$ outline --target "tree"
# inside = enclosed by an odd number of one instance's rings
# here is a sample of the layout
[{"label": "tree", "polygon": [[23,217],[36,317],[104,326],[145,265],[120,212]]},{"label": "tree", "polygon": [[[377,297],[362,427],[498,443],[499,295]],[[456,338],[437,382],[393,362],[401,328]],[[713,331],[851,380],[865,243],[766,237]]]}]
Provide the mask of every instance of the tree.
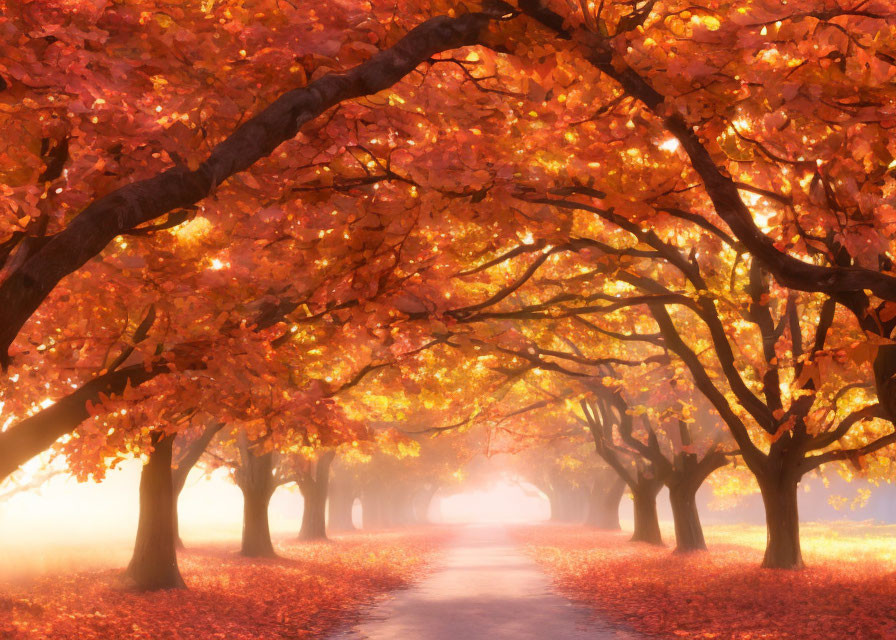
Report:
[{"label": "tree", "polygon": [[356,460],[347,459],[346,455],[340,455],[335,459],[331,469],[327,507],[327,530],[335,532],[351,531],[355,529],[353,518],[354,505],[359,493],[359,480]]},{"label": "tree", "polygon": [[[121,188],[91,203],[65,226],[41,243],[21,242],[28,235],[16,231],[5,248],[7,256],[16,248],[15,267],[0,286],[0,297],[7,314],[0,324],[4,328],[3,347],[8,347],[22,326],[64,276],[78,269],[89,259],[97,255],[117,236],[167,214],[174,214],[166,224],[172,225],[183,219],[176,213],[206,197],[227,178],[248,168],[294,136],[303,125],[336,104],[360,96],[369,95],[388,88],[436,53],[480,41],[489,23],[507,13],[506,6],[497,11],[466,14],[458,18],[439,17],[426,22],[410,32],[395,46],[358,65],[350,74],[331,74],[316,80],[309,86],[287,92],[217,145],[204,160],[198,161],[195,151],[190,151],[188,165],[169,168],[153,176]],[[118,37],[128,39],[147,21],[132,14],[125,16],[126,30],[119,21]],[[67,159],[67,138],[63,133],[56,141],[51,161],[64,164]],[[199,12],[181,10],[177,15],[187,23],[206,17]],[[23,25],[41,17],[22,10],[17,16]],[[87,67],[96,61],[80,60]],[[94,82],[106,80],[91,74]],[[107,64],[111,61],[103,55],[99,59]],[[46,233],[47,222],[42,223],[42,232]],[[25,76],[34,71],[22,69]],[[36,220],[43,217],[34,210]],[[90,16],[100,20],[107,16]],[[7,355],[4,366],[10,363]]]},{"label": "tree", "polygon": [[234,471],[235,480],[243,495],[243,527],[240,554],[249,557],[271,557],[276,555],[271,539],[268,515],[270,499],[279,484],[274,463],[275,451],[263,451],[264,443],[250,442],[245,430],[238,433],[238,444],[240,455],[240,465]]},{"label": "tree", "polygon": [[[550,507],[550,521],[582,524],[588,515],[589,501],[597,464],[591,449],[580,434],[575,434],[567,425],[549,414],[538,416],[546,421],[538,431],[527,432],[524,425],[518,424],[514,425],[516,433],[512,448],[502,460],[502,466],[508,467],[517,477],[538,489],[548,500]],[[618,501],[616,505],[618,522]]]},{"label": "tree", "polygon": [[[804,127],[787,128],[792,122],[808,120],[806,94],[840,95],[858,82],[867,93],[880,88],[888,60],[866,46],[853,46],[847,34],[852,28],[888,37],[883,27],[887,7],[874,7],[853,11],[834,5],[819,11],[811,4],[783,8],[758,4],[737,12],[728,5],[678,13],[652,2],[633,10],[626,2],[601,5],[599,15],[587,10],[561,15],[533,0],[520,3],[520,13],[504,3],[488,3],[487,11],[450,18],[436,18],[411,31],[396,45],[353,69],[347,80],[325,74],[313,81],[315,88],[287,93],[219,145],[204,162],[193,146],[197,124],[203,119],[197,107],[205,97],[200,89],[217,71],[209,65],[173,65],[168,71],[185,82],[149,81],[132,74],[118,80],[119,92],[185,100],[181,111],[161,117],[162,124],[141,122],[148,131],[131,126],[135,133],[152,133],[153,142],[172,146],[168,153],[142,153],[132,160],[115,145],[106,145],[102,125],[126,122],[127,106],[110,101],[97,104],[86,98],[101,92],[91,90],[109,83],[108,70],[122,53],[122,48],[77,53],[85,72],[85,82],[79,93],[98,115],[80,114],[75,122],[47,124],[37,135],[27,127],[36,110],[32,104],[16,109],[10,119],[40,145],[22,155],[29,170],[16,177],[17,196],[25,217],[18,217],[5,251],[12,255],[6,292],[10,317],[8,342],[63,275],[70,273],[106,246],[116,233],[132,232],[137,225],[172,212],[171,220],[151,226],[153,231],[177,224],[183,217],[175,208],[193,203],[231,174],[246,168],[294,134],[313,115],[350,96],[393,86],[417,64],[430,61],[436,34],[442,36],[440,46],[452,47],[483,42],[516,55],[502,60],[500,80],[510,86],[500,89],[466,69],[464,62],[496,66],[494,53],[461,61],[451,58],[440,66],[449,69],[434,89],[442,91],[461,83],[496,99],[523,98],[520,113],[530,106],[552,110],[567,108],[589,91],[610,96],[617,104],[601,113],[598,122],[614,122],[620,112],[632,121],[630,139],[651,137],[657,124],[675,136],[700,179],[713,206],[740,240],[791,287],[824,287],[831,293],[855,298],[852,307],[862,318],[865,306],[884,314],[884,307],[858,301],[866,288],[890,300],[896,278],[863,266],[841,265],[832,249],[831,265],[800,265],[800,259],[782,251],[752,222],[751,213],[736,189],[747,181],[726,178],[732,163],[718,157],[699,137],[733,138],[727,123],[736,104],[747,120],[769,114],[769,132],[779,139],[770,143],[784,148],[805,144],[796,136]],[[81,126],[98,148],[113,147],[115,163],[134,173],[159,171],[171,160],[180,165],[92,205],[66,225],[33,204],[37,199],[29,196],[41,190],[27,180],[32,177],[51,182],[83,175],[89,161],[80,142],[73,144],[69,131]],[[185,8],[151,21],[144,15],[119,7],[117,12],[84,12],[62,20],[62,27],[85,21],[105,27],[108,20],[119,19],[115,36],[126,41],[140,28],[201,34],[190,40],[190,50],[200,55],[203,37],[219,30],[218,23],[241,19],[231,13],[217,22],[206,20],[206,9]],[[73,43],[59,36],[48,42],[22,35],[20,51],[10,51],[22,63],[3,80],[7,92],[21,92],[30,77],[61,78],[34,53],[49,47],[69,52]],[[736,138],[755,151],[751,170],[738,166],[738,176],[765,183],[791,165],[811,176],[814,168],[808,159],[789,161],[768,148],[769,141],[742,131]],[[829,151],[840,139],[823,130],[823,120],[815,119],[817,137],[811,143],[830,158],[829,172],[819,173],[815,191],[826,189],[843,200],[847,193],[835,193],[831,176],[846,172],[856,176],[856,160]],[[297,11],[288,24],[306,25],[334,36],[342,27],[347,59],[357,58],[359,51],[371,51],[354,40],[358,35],[338,11],[327,21]],[[826,43],[828,54],[796,45],[786,54],[767,45],[776,37],[767,28],[771,24],[787,33],[808,34],[815,26],[833,37]],[[741,70],[776,77],[770,85],[805,86],[807,91],[785,99],[780,91],[764,104],[764,93],[740,75],[720,71],[739,67],[751,56],[761,63]],[[32,7],[12,13],[18,34],[26,34],[29,24],[61,20],[53,4],[46,7],[46,17]],[[170,44],[165,37],[148,38],[132,55],[172,60],[176,57],[162,55]],[[554,51],[556,70],[538,68],[526,54],[536,44]],[[289,37],[281,24],[282,8],[263,22],[271,40]],[[783,206],[791,206],[787,196],[760,184],[750,184],[752,192]],[[541,98],[553,97],[553,87],[530,86],[549,70],[548,80],[566,90],[555,103]],[[833,51],[844,62],[843,74],[812,74],[811,69],[829,69]],[[69,99],[62,93],[43,96],[40,108],[52,111]],[[827,245],[835,247],[861,241],[863,232],[850,229],[840,242],[834,237]],[[751,87],[751,103],[729,98],[743,82]],[[98,217],[118,220],[102,234],[92,236]],[[698,127],[689,122],[689,113],[711,114],[711,121]],[[826,106],[836,118],[844,119],[849,110],[836,101]],[[805,64],[795,72],[784,62],[787,55],[803,56]],[[809,200],[790,196],[800,213],[813,214]],[[874,67],[874,73],[859,75],[845,62],[850,61]],[[852,214],[845,205],[828,206],[828,214],[849,218]],[[882,119],[865,118],[861,124],[847,123],[853,129],[881,126]],[[423,8],[409,2],[403,15],[417,20]],[[85,199],[71,198],[63,187],[61,204],[77,207]],[[617,110],[619,89],[636,101]],[[239,94],[240,85],[226,96],[238,106],[247,99]],[[667,52],[685,42],[688,47],[670,63]],[[872,162],[877,171],[886,164],[886,152],[881,150]],[[226,124],[202,122],[214,128],[218,138],[225,138]],[[567,120],[558,119],[549,133],[566,132]],[[104,181],[93,177],[81,188],[106,187]],[[678,113],[668,115],[663,104],[679,101]],[[868,114],[880,112],[880,99],[865,107]],[[289,70],[303,78],[307,72],[304,65],[295,65]],[[266,95],[276,96],[276,88],[258,81]],[[413,102],[427,105],[428,91],[413,97]],[[412,180],[390,168],[386,178]],[[441,195],[456,196],[464,191],[436,188]],[[590,65],[595,70],[587,75],[571,73]],[[888,208],[880,211],[881,227],[887,225]],[[763,111],[762,104],[779,107],[772,115]],[[668,86],[670,95],[662,95],[653,85]],[[881,193],[871,179],[865,183],[873,193]],[[657,118],[648,122],[639,112],[645,110]],[[701,59],[704,65],[681,63],[688,59]],[[262,73],[254,64],[245,76]],[[577,82],[562,83],[569,76],[583,78]],[[546,29],[531,28],[532,18]],[[490,32],[499,18],[504,24]],[[514,91],[528,84],[531,91]],[[613,82],[602,82],[598,72]],[[890,384],[885,374],[879,384]],[[888,360],[884,357],[879,362],[884,369]],[[367,173],[368,184],[377,177]],[[310,94],[324,98],[309,101]],[[471,197],[484,191],[468,191]]]},{"label": "tree", "polygon": [[[875,135],[853,121],[842,96],[853,94],[857,86],[870,93],[880,86],[894,62],[892,56],[877,56],[865,45],[853,46],[852,30],[883,33],[889,12],[884,4],[851,9],[832,2],[822,10],[809,1],[802,6],[763,3],[718,17],[711,12],[679,13],[678,20],[653,20],[654,2],[623,16],[616,16],[616,35],[630,40],[628,47],[618,47],[600,32],[608,28],[607,17],[583,9],[583,16],[570,16],[571,31],[563,17],[536,0],[525,0],[520,8],[548,29],[576,42],[584,59],[617,83],[622,92],[652,114],[682,149],[702,183],[713,213],[724,221],[738,241],[784,285],[795,290],[826,293],[853,312],[866,332],[889,339],[895,327],[896,278],[887,248],[892,242],[891,208],[871,205],[883,195],[881,176],[892,155],[881,147],[874,156],[864,152]],[[896,419],[893,390],[896,378],[896,348],[888,344],[875,351],[874,367],[878,396],[889,419]],[[777,239],[760,228],[743,196],[744,190],[762,204],[795,212],[791,223],[777,225]],[[692,52],[702,64],[674,63],[665,46],[690,17]],[[649,70],[665,67],[683,75],[671,83],[673,95],[663,95],[655,86],[670,79]],[[723,70],[745,53],[760,63],[731,76]],[[879,98],[868,103],[869,128],[883,128]],[[809,35],[837,33],[823,55]],[[777,190],[780,183],[794,184],[788,174],[795,169],[800,186],[782,194]],[[820,118],[813,95],[832,96]],[[777,48],[781,32],[796,45],[785,53]],[[799,57],[801,70],[793,74],[785,71],[787,60]],[[750,85],[750,101],[744,106],[736,89]],[[706,114],[699,128],[687,120],[690,112]],[[688,209],[672,208],[666,213],[693,219]],[[840,61],[841,73],[829,73],[832,58]],[[678,87],[701,86],[687,98]],[[803,257],[821,256],[827,264],[808,263]],[[844,123],[846,134],[827,125],[832,121]],[[721,152],[714,154],[706,138],[713,139]],[[805,158],[806,142],[815,160]],[[858,67],[875,71],[856,74]],[[777,90],[787,84],[787,96]],[[870,196],[866,204],[860,193]]]},{"label": "tree", "polygon": [[326,505],[328,493],[330,466],[337,452],[331,450],[319,452],[315,458],[304,461],[296,475],[296,481],[301,491],[304,501],[302,523],[298,538],[306,541],[326,539]]},{"label": "tree", "polygon": [[[835,301],[828,302],[825,313],[817,316],[818,327],[803,327],[796,297],[790,296],[791,311],[782,310],[776,320],[764,308],[771,297],[755,259],[746,270],[735,242],[724,231],[704,221],[666,218],[667,227],[648,229],[614,211],[583,201],[604,196],[585,186],[556,190],[555,198],[523,193],[527,200],[581,213],[580,234],[553,245],[533,239],[483,264],[485,269],[494,269],[522,256],[531,256],[527,266],[521,268],[503,290],[517,292],[511,305],[505,295],[495,294],[483,302],[451,310],[462,324],[515,320],[541,321],[551,327],[571,318],[601,335],[664,347],[684,358],[691,373],[699,368],[664,321],[659,334],[642,320],[634,320],[635,332],[629,333],[598,327],[583,317],[613,314],[646,305],[654,310],[674,304],[693,311],[705,325],[713,357],[748,421],[755,420],[772,440],[773,459],[782,451],[825,450],[846,436],[859,423],[882,415],[878,404],[858,405],[853,412],[840,415],[840,409],[824,405],[840,398],[838,394],[862,386],[861,380],[845,382],[816,367],[835,353],[842,360],[849,351],[823,348],[832,325],[837,327],[840,342],[856,352],[859,377],[863,366],[869,366],[868,350],[876,351],[875,345],[864,345],[845,318],[834,324]],[[862,442],[836,453],[829,451],[806,462],[794,461],[785,487],[777,481],[766,482],[770,516],[770,549],[767,566],[799,566],[801,562],[796,544],[796,480],[803,474],[791,472],[801,465],[814,468],[825,462],[870,454],[893,443],[894,432],[883,428]],[[739,412],[733,412],[724,391],[712,391],[713,376],[695,377],[696,385],[708,397],[731,431],[746,461],[756,447],[747,441],[749,430]],[[525,344],[515,354],[541,368],[557,371],[564,368],[554,358],[597,367],[601,360]],[[756,383],[747,383],[738,369],[733,340],[752,325],[761,337],[752,352],[761,358],[756,369],[765,373],[746,372],[748,379],[757,376]],[[800,423],[832,412],[839,417],[804,430]],[[552,294],[531,289],[537,275],[562,293]],[[749,303],[737,303],[737,285],[746,278]],[[610,282],[609,293],[597,284],[581,277],[607,275]],[[784,378],[779,371],[784,355],[791,359],[793,373]],[[590,234],[609,234],[613,228],[625,233],[616,233],[613,244],[602,242]],[[786,331],[793,336],[790,356],[785,342],[774,348]],[[797,386],[795,391],[772,391],[781,384]],[[750,385],[765,387],[765,398],[759,398]],[[677,243],[691,243],[690,256],[677,247]],[[831,391],[817,391],[825,377]],[[751,466],[763,475],[765,461]],[[803,443],[789,449],[793,436]],[[636,245],[625,245],[626,237],[635,239]],[[715,300],[725,300],[725,313]],[[803,345],[811,341],[817,346],[807,350]],[[784,408],[785,393],[792,407]],[[561,197],[581,195],[583,199]]]},{"label": "tree", "polygon": [[172,448],[174,436],[157,430],[150,435],[152,449],[143,468],[140,483],[140,513],[134,551],[125,573],[126,578],[139,590],[154,590],[170,588],[184,588],[185,584],[178,569],[176,553],[176,509],[172,477]]},{"label": "tree", "polygon": [[[459,423],[510,437],[504,416],[536,404],[562,402],[532,389],[543,372],[588,379],[604,359],[601,329],[675,353],[710,399],[754,469],[776,467],[780,451],[819,447],[792,467],[860,459],[892,442],[880,421],[868,437],[855,427],[874,417],[896,418],[896,275],[893,270],[894,214],[889,105],[893,97],[892,8],[882,0],[850,4],[837,1],[658,3],[485,2],[478,12],[446,2],[325,3],[325,11],[281,3],[258,12],[233,2],[73,3],[7,3],[0,86],[4,132],[0,178],[0,343],[8,375],[0,387],[5,419],[0,436],[0,478],[65,435],[75,472],[88,475],[128,449],[150,451],[153,430],[193,437],[181,417],[195,408],[190,393],[216,401],[215,389],[234,388],[231,408],[246,403],[255,384],[306,399],[329,398],[330,386],[398,360],[405,392],[444,371],[417,351],[434,351],[459,368],[443,378],[488,393],[469,408],[443,402],[429,429],[451,431]],[[560,339],[584,321],[597,326],[580,356]],[[798,473],[769,483],[770,511]],[[799,564],[792,528],[785,541],[781,564]],[[761,312],[763,295],[777,296],[795,307]],[[752,344],[751,368],[737,368],[740,339]],[[763,292],[745,309],[741,292],[752,279]],[[856,387],[873,378],[878,407]],[[120,411],[139,412],[144,424],[127,424]],[[498,395],[526,400],[509,410]],[[795,522],[795,496],[782,510]],[[292,378],[306,364],[314,373]]]},{"label": "tree", "polygon": [[[615,272],[614,277],[631,287],[642,290],[644,295],[614,296],[591,294],[608,301],[608,305],[563,307],[562,315],[603,314],[642,304],[648,305],[659,326],[661,343],[655,334],[630,334],[626,339],[661,344],[682,358],[701,392],[710,400],[731,431],[748,466],[756,474],[766,500],[769,531],[769,547],[764,564],[773,567],[800,566],[795,488],[802,474],[830,461],[860,457],[888,446],[895,438],[891,428],[871,432],[862,442],[849,446],[847,437],[856,425],[881,415],[878,404],[858,404],[851,412],[843,413],[837,402],[843,394],[863,386],[861,380],[844,382],[839,376],[820,369],[832,352],[845,361],[846,351],[824,349],[833,326],[839,327],[838,339],[851,341],[849,323],[835,324],[833,299],[817,308],[814,332],[804,337],[801,317],[812,327],[812,318],[794,296],[781,296],[780,317],[774,318],[770,309],[771,294],[760,267],[754,262],[748,273],[747,304],[732,313],[722,313],[714,300],[732,295],[718,275],[725,272],[723,265],[701,265],[714,274],[715,284],[702,276],[701,267],[651,232],[645,232],[608,212],[583,205],[624,228],[657,253],[639,253],[641,249],[606,249],[611,253],[635,256],[649,263],[660,258],[677,270],[684,283],[693,287],[694,294],[676,292],[659,283],[669,281],[669,272]],[[705,326],[714,361],[702,362],[694,348],[687,345],[664,307],[673,304],[692,311]],[[739,413],[732,410],[725,391],[719,389],[710,371],[716,366],[748,420],[755,420],[772,443],[767,454],[750,439],[752,434]],[[761,364],[748,372],[741,369],[734,354],[734,337],[741,343],[751,338],[757,341],[753,351]],[[510,313],[520,314],[535,309],[552,319],[558,316],[546,304],[534,305]],[[841,449],[814,455],[808,453],[827,449],[842,440]],[[868,366],[861,349],[856,364]],[[752,384],[763,391],[761,396],[751,389]],[[809,350],[803,346],[810,339],[813,346]],[[781,369],[791,369],[785,377]],[[714,288],[721,284],[726,292]],[[756,383],[747,382],[755,375]]]},{"label": "tree", "polygon": [[[618,473],[631,490],[634,503],[635,531],[632,540],[661,544],[655,497],[664,484],[669,488],[676,538],[676,552],[705,551],[706,545],[696,505],[696,493],[711,473],[728,462],[717,431],[703,426],[702,433],[692,430],[689,406],[682,402],[682,409],[662,421],[641,412],[642,436],[636,434],[632,414],[636,413],[623,398],[623,386],[605,387],[594,385],[594,399],[580,401],[585,420],[592,433],[598,453]],[[675,437],[662,422],[670,422],[678,427]],[[653,412],[662,413],[661,407],[653,405]],[[696,442],[698,433],[705,442]]]},{"label": "tree", "polygon": [[586,525],[601,529],[612,530],[621,530],[619,518],[619,507],[627,486],[624,480],[612,469],[603,469],[595,475],[589,495],[588,510],[585,521]]},{"label": "tree", "polygon": [[[804,365],[817,366],[819,352],[823,349],[831,327],[834,304],[829,302],[816,328],[809,357],[803,359],[802,334],[795,304],[775,323],[763,296],[767,290],[757,279],[762,276],[753,268],[751,319],[759,327],[767,369],[763,381],[764,400],[760,400],[744,383],[740,373],[732,366],[725,366],[725,376],[739,402],[760,423],[767,439],[771,441],[767,453],[757,446],[742,419],[731,411],[727,400],[714,384],[694,351],[682,339],[671,318],[662,306],[653,306],[652,310],[670,348],[684,360],[697,384],[719,411],[738,443],[742,457],[758,480],[765,506],[768,540],[763,566],[773,568],[800,568],[803,563],[800,547],[797,487],[802,476],[828,462],[858,458],[882,448],[894,441],[894,432],[877,431],[857,446],[851,446],[847,437],[856,426],[867,420],[882,417],[879,404],[861,404],[845,415],[837,405],[837,400],[857,384],[842,384],[833,392],[825,393],[811,373],[803,374]],[[780,373],[781,365],[775,348],[777,327],[782,327],[788,315],[791,323],[793,370],[790,406],[784,404]],[[718,356],[726,360],[731,348],[725,337],[716,331],[712,337]],[[841,445],[836,450],[828,450],[835,443]],[[831,405],[823,405],[829,397]]]}]

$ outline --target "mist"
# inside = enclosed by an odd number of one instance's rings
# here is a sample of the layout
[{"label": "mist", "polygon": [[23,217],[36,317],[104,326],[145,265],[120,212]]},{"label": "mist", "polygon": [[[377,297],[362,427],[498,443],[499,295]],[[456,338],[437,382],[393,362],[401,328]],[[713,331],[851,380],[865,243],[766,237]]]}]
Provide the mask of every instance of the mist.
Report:
[{"label": "mist", "polygon": [[[16,493],[0,504],[0,579],[26,579],[54,572],[119,567],[125,565],[133,550],[139,512],[138,489],[142,463],[133,459],[108,472],[103,482],[80,482],[65,474],[55,475],[38,488]],[[437,491],[427,511],[428,523],[436,525],[549,523],[551,516],[550,501],[537,487],[505,470],[500,462],[485,465],[490,468],[485,479],[455,491]],[[224,468],[208,472],[197,468],[190,475],[179,502],[180,535],[188,546],[233,546],[241,539],[243,496]],[[849,483],[836,477],[825,482],[820,478],[806,478],[799,493],[801,522],[863,522],[896,523],[896,487],[857,480]],[[759,494],[742,495],[722,506],[709,485],[697,492],[701,516],[706,525],[746,524],[763,526],[764,509]],[[295,538],[301,526],[304,499],[295,485],[278,488],[271,499],[269,515],[272,538],[285,540]],[[663,489],[656,500],[663,530],[672,530],[672,513],[668,500],[668,489]],[[619,514],[623,529],[630,530],[634,519],[630,494],[621,500]],[[361,528],[363,520],[360,500],[353,501],[353,526]],[[7,482],[3,487],[8,490],[15,483]],[[832,501],[844,504],[838,509]]]}]

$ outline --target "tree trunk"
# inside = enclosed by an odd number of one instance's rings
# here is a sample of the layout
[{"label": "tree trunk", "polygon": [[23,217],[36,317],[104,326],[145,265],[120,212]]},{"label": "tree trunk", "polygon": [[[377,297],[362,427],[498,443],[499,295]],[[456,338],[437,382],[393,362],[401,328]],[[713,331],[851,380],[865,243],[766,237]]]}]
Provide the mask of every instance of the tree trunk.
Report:
[{"label": "tree trunk", "polygon": [[656,545],[663,545],[659,524],[656,503],[657,490],[652,487],[631,488],[634,506],[634,530],[631,541],[644,542]]},{"label": "tree trunk", "polygon": [[589,497],[589,506],[585,524],[590,526],[608,530],[620,530],[619,507],[626,488],[625,481],[613,472],[614,479],[610,480],[607,474],[595,479]]},{"label": "tree trunk", "polygon": [[588,514],[589,500],[590,490],[583,487],[576,486],[570,489],[566,494],[565,520],[570,523],[583,524]]},{"label": "tree trunk", "polygon": [[301,489],[304,500],[303,518],[299,535],[299,539],[305,541],[326,539],[325,505],[326,501],[326,495],[316,483],[310,483]]},{"label": "tree trunk", "polygon": [[304,499],[303,519],[298,539],[308,541],[326,539],[326,507],[329,477],[329,469],[335,455],[334,451],[324,451],[318,458],[313,476],[309,475],[299,486]]},{"label": "tree trunk", "polygon": [[758,478],[765,509],[767,529],[767,544],[762,567],[780,569],[798,569],[804,566],[801,553],[799,527],[798,502],[797,493],[798,481],[784,479]]},{"label": "tree trunk", "polygon": [[243,489],[244,508],[241,555],[248,557],[272,557],[276,556],[271,538],[269,524],[269,503],[272,494],[255,489]]},{"label": "tree trunk", "polygon": [[327,526],[330,531],[351,531],[355,529],[352,516],[355,498],[355,494],[351,487],[340,483],[339,485],[335,485],[330,488],[328,502],[328,519]]},{"label": "tree trunk", "polygon": [[413,503],[414,517],[416,522],[422,524],[426,524],[430,522],[429,514],[430,506],[434,497],[438,490],[438,485],[434,484],[424,488],[415,495]]},{"label": "tree trunk", "polygon": [[172,588],[186,588],[178,568],[176,555],[175,510],[172,476],[172,444],[175,436],[154,432],[150,438],[154,448],[142,470],[139,491],[139,515],[137,532],[133,555],[124,576],[139,590],[154,590]]},{"label": "tree trunk", "polygon": [[396,527],[407,526],[415,524],[416,520],[413,502],[414,496],[413,491],[403,485],[398,485],[388,492],[386,502],[387,526],[391,528]]},{"label": "tree trunk", "polygon": [[549,518],[550,522],[561,522],[562,509],[560,505],[559,493],[551,489],[542,489],[543,492],[549,500],[550,512],[550,516]]},{"label": "tree trunk", "polygon": [[542,492],[548,497],[550,505],[550,518],[551,522],[572,523],[582,523],[585,519],[588,511],[589,493],[583,488],[567,484],[553,483],[546,488],[541,488]]},{"label": "tree trunk", "polygon": [[371,484],[366,486],[361,496],[362,512],[362,528],[365,530],[371,530],[383,528],[385,520],[384,515],[383,494],[384,492],[381,486]]},{"label": "tree trunk", "polygon": [[244,454],[238,474],[239,486],[243,494],[244,506],[241,555],[248,557],[276,557],[271,538],[269,524],[269,504],[275,488],[273,477],[273,452],[268,452],[257,457],[247,448]]},{"label": "tree trunk", "polygon": [[557,518],[556,518],[559,522],[566,523],[573,521],[573,515],[574,509],[573,505],[574,497],[572,490],[568,488],[563,489],[558,491],[556,496],[558,509]]},{"label": "tree trunk", "polygon": [[700,520],[696,502],[696,491],[686,483],[670,486],[670,502],[672,508],[676,540],[675,553],[683,553],[706,550],[707,548]]}]

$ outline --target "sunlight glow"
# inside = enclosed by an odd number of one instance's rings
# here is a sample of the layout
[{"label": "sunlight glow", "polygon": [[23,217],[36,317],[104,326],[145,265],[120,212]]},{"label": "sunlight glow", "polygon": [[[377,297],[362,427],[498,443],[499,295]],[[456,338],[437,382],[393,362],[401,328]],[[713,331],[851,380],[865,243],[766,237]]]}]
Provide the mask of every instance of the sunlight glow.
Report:
[{"label": "sunlight glow", "polygon": [[176,227],[173,232],[179,240],[186,242],[197,242],[204,238],[210,231],[212,227],[211,222],[206,218],[202,216],[198,216]]},{"label": "sunlight glow", "polygon": [[431,514],[434,519],[438,518],[447,523],[458,523],[533,522],[547,520],[550,516],[550,507],[546,498],[535,488],[525,483],[515,483],[508,481],[502,481],[486,489],[465,492],[443,498],[439,505],[440,514]]},{"label": "sunlight glow", "polygon": [[675,138],[670,138],[663,141],[663,142],[657,146],[661,150],[669,152],[673,152],[677,151],[680,146],[679,141]]}]

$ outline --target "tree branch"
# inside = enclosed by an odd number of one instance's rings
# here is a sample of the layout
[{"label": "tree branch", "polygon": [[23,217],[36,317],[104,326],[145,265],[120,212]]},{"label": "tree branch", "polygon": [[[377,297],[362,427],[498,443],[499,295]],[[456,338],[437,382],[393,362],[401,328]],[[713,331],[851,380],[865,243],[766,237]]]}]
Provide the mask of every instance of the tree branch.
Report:
[{"label": "tree branch", "polygon": [[4,369],[9,365],[8,349],[22,327],[62,278],[76,270],[101,252],[108,243],[118,235],[175,210],[191,206],[210,195],[216,187],[234,174],[244,171],[274,151],[279,145],[295,136],[304,124],[343,101],[376,93],[393,85],[435,54],[460,47],[482,43],[482,36],[489,23],[506,15],[509,7],[499,3],[487,13],[468,13],[455,18],[443,16],[430,19],[412,30],[392,47],[379,52],[363,63],[345,72],[327,74],[304,87],[286,92],[215,147],[208,158],[194,171],[182,166],[173,167],[153,177],[128,184],[93,202],[12,273],[0,286],[0,362]]},{"label": "tree branch", "polygon": [[882,299],[896,301],[896,277],[859,267],[849,266],[823,266],[804,262],[777,249],[773,241],[758,228],[749,209],[740,197],[738,185],[720,169],[694,129],[688,124],[680,113],[672,112],[664,96],[655,89],[614,50],[610,41],[592,33],[580,32],[572,34],[564,28],[562,16],[543,6],[541,2],[531,0],[519,3],[521,11],[564,38],[575,37],[586,60],[607,76],[617,81],[625,92],[642,103],[661,120],[666,129],[678,140],[701,179],[718,215],[726,222],[733,233],[755,257],[763,262],[781,284],[791,289],[834,294],[869,290]]}]

